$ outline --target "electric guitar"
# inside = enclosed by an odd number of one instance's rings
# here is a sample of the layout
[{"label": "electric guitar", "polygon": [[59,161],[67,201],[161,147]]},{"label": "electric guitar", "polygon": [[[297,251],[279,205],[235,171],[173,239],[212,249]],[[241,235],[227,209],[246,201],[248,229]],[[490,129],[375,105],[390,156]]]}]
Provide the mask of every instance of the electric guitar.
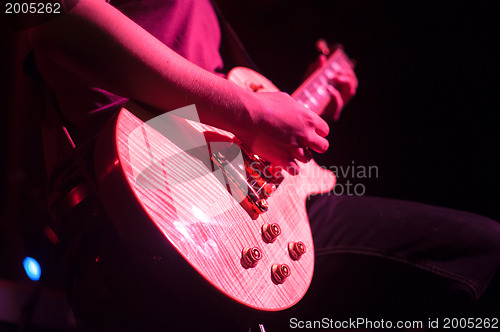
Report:
[{"label": "electric guitar", "polygon": [[[202,276],[218,290],[235,300],[251,308],[269,311],[281,310],[292,306],[300,300],[307,291],[313,276],[314,258],[313,242],[305,207],[305,200],[310,194],[323,193],[332,189],[336,181],[334,174],[320,167],[312,160],[305,164],[299,163],[302,172],[297,176],[291,176],[242,148],[231,133],[198,122],[195,107],[190,106],[144,121],[147,110],[136,103],[128,102],[115,118],[104,128],[97,145],[96,168],[99,189],[105,199],[105,205],[120,232],[125,236],[149,243],[163,242],[174,249]],[[315,71],[291,97],[317,113],[329,103],[331,96],[326,87],[339,72],[352,72],[353,63],[339,47],[330,56],[324,66]],[[247,68],[237,67],[228,74],[228,80],[256,92],[278,90],[271,82],[261,75]]]}]

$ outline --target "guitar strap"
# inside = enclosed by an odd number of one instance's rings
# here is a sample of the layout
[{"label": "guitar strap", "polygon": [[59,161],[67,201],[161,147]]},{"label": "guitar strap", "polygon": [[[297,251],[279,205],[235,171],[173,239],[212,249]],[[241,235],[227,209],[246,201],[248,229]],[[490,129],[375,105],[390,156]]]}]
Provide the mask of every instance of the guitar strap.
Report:
[{"label": "guitar strap", "polygon": [[61,113],[57,99],[54,93],[44,80],[36,67],[36,63],[33,50],[32,49],[23,62],[23,69],[35,98],[37,100],[38,108],[44,118],[48,121],[50,126],[55,126],[54,130],[57,132],[65,150],[70,155],[79,171],[85,181],[73,188],[70,192],[62,193],[57,194],[62,196],[54,202],[49,202],[49,209],[53,216],[58,218],[69,213],[77,205],[93,194],[100,201],[96,183],[93,174],[85,163],[68,130],[63,116]]}]

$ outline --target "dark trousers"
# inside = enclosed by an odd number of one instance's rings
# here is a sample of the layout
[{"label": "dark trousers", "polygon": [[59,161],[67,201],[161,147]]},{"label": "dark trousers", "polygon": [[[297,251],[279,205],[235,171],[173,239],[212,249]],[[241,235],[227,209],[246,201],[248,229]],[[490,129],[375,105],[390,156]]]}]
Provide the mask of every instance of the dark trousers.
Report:
[{"label": "dark trousers", "polygon": [[[162,266],[161,262],[152,262],[155,253],[147,248],[139,250],[127,244],[115,234],[102,214],[88,215],[78,223],[88,223],[79,242],[71,240],[68,247],[74,247],[69,272],[69,294],[77,319],[89,330],[246,331],[257,323],[264,323],[267,332],[287,330],[309,321],[330,319],[338,321],[352,319],[390,320],[419,319],[426,325],[429,319],[441,317],[477,317],[492,318],[500,316],[500,223],[470,213],[411,202],[370,197],[322,195],[312,198],[307,204],[316,252],[315,274],[310,289],[302,301],[290,309],[272,314],[238,309],[233,312],[221,305],[218,312],[219,300],[215,295],[187,294],[181,296],[173,290],[163,290],[159,270],[176,273],[175,266]],[[190,305],[192,299],[201,300],[202,306]],[[89,211],[88,206],[80,209]]]},{"label": "dark trousers", "polygon": [[310,290],[298,305],[280,315],[272,324],[281,330],[295,326],[297,321],[320,320],[326,317],[336,320],[364,318],[376,320],[404,320],[417,319],[426,324],[429,319],[449,317],[500,317],[500,223],[471,213],[411,202],[373,197],[343,196],[317,196],[311,203],[308,210],[316,251],[315,273]]}]

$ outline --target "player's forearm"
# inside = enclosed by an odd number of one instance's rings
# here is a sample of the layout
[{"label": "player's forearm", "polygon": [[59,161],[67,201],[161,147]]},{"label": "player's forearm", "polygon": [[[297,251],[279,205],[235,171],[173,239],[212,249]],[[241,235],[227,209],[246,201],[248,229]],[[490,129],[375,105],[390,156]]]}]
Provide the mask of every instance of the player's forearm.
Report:
[{"label": "player's forearm", "polygon": [[35,28],[30,31],[30,39],[40,50],[93,84],[116,94],[143,102],[164,111],[172,110],[190,104],[196,104],[202,121],[233,132],[249,120],[249,114],[246,110],[245,104],[252,102],[252,95],[224,79],[210,73],[184,59],[148,33],[114,8],[101,0],[80,0],[72,10],[58,18]]},{"label": "player's forearm", "polygon": [[249,92],[226,80],[204,70],[181,57],[108,4],[101,0],[79,0],[76,6],[64,15],[32,30],[31,39],[38,49],[79,75],[93,85],[98,86],[116,94],[148,104],[162,111],[168,111],[191,104],[195,104],[202,122],[230,131],[236,135],[252,153],[257,154],[275,165],[290,169],[293,175],[300,169],[295,160],[305,162],[310,159],[308,149],[323,153],[328,147],[328,141],[324,138],[328,133],[328,126],[318,115],[302,106],[289,96],[281,93],[257,93]]}]

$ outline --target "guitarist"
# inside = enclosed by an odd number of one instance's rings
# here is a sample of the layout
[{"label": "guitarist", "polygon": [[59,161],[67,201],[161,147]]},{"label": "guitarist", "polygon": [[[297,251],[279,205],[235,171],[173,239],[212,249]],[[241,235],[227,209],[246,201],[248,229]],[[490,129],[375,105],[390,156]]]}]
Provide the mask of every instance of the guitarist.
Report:
[{"label": "guitarist", "polygon": [[[219,50],[221,35],[216,15],[208,0],[133,1],[113,0],[109,3],[101,0],[62,0],[63,13],[53,20],[33,25],[29,32],[38,71],[47,87],[45,123],[43,131],[51,209],[61,223],[61,243],[68,267],[69,298],[81,327],[94,330],[238,330],[242,321],[205,315],[202,311],[187,312],[185,307],[173,305],[157,287],[161,282],[134,268],[128,261],[127,251],[96,206],[89,189],[82,185],[92,173],[92,154],[95,138],[106,121],[130,98],[155,108],[159,114],[195,103],[202,122],[234,133],[248,150],[287,170],[293,176],[301,171],[296,161],[306,162],[311,159],[311,150],[322,153],[328,149],[328,124],[322,118],[298,103],[285,93],[255,93],[247,91],[224,79],[222,74],[223,62]],[[292,309],[264,317],[266,325],[281,330],[291,327],[293,316],[299,320],[343,317],[404,318],[409,312],[414,317],[464,313],[468,310],[479,310],[469,304],[482,297],[492,279],[498,284],[498,271],[500,264],[500,227],[496,222],[472,214],[414,203],[369,197],[341,197],[328,195],[314,198],[308,209],[317,254],[315,278],[306,297]],[[341,77],[331,88],[333,109],[339,108],[354,95],[357,85],[355,77]],[[57,113],[61,118],[86,165],[86,171],[77,166],[62,137]],[[483,301],[492,308],[488,298],[498,285],[493,285]]]}]

